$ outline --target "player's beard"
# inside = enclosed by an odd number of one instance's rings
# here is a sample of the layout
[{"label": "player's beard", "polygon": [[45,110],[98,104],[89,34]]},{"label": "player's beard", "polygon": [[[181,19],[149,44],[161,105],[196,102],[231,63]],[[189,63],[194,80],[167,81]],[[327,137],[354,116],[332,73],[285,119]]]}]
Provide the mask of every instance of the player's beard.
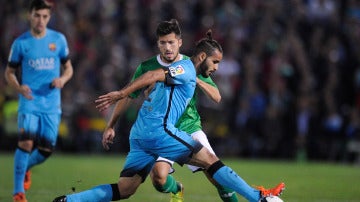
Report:
[{"label": "player's beard", "polygon": [[179,51],[175,56],[175,57],[172,58],[174,59],[169,59],[166,57],[162,55],[161,56],[162,59],[166,61],[166,63],[172,64],[171,63],[175,62],[179,55]]},{"label": "player's beard", "polygon": [[200,64],[199,69],[199,73],[205,78],[207,78],[211,75],[207,74],[207,72],[209,68],[206,64],[206,59]]}]

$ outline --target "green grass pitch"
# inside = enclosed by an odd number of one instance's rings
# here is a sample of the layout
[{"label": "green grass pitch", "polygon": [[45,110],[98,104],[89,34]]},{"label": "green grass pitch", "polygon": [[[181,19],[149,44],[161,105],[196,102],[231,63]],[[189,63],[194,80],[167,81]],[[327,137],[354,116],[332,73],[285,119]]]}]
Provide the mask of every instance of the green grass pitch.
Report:
[{"label": "green grass pitch", "polygon": [[[360,201],[360,167],[351,165],[314,162],[308,163],[301,163],[282,161],[248,160],[246,159],[226,158],[222,161],[231,167],[247,182],[251,185],[262,185],[266,187],[272,186],[281,181],[286,182],[286,189],[281,197],[284,201],[295,202],[351,202]],[[81,191],[100,184],[111,183],[117,182],[118,177],[124,161],[124,155],[69,155],[54,153],[48,161],[41,165],[34,168],[32,177],[33,183],[31,189],[26,193],[28,201],[33,202],[51,202],[55,196],[71,193],[73,188],[77,191]],[[174,175],[176,179],[182,181],[185,187],[185,202],[196,202],[200,201],[213,202],[221,201],[217,195],[215,188],[208,182],[202,173],[192,173],[187,168],[175,165],[176,171]],[[13,173],[13,154],[0,153],[0,202],[7,202],[12,201]],[[165,202],[169,201],[169,194],[158,193],[152,186],[148,177],[145,183],[140,186],[135,195],[125,201],[134,202]],[[239,197],[240,201],[246,201],[240,195]]]}]

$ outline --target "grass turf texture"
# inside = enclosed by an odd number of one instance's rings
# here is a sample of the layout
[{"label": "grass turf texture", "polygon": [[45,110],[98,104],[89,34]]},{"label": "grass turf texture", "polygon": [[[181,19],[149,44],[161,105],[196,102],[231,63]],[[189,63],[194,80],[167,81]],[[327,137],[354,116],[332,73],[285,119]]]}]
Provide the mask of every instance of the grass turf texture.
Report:
[{"label": "grass turf texture", "polygon": [[[251,185],[262,185],[266,187],[272,186],[281,181],[286,182],[286,189],[281,197],[284,201],[295,202],[351,202],[360,201],[360,187],[358,184],[360,177],[359,167],[349,165],[345,165],[326,163],[300,163],[280,161],[248,160],[231,158],[227,158],[222,161],[231,167],[246,181]],[[124,156],[120,155],[66,155],[54,153],[49,160],[40,166],[35,167],[32,171],[32,188],[26,193],[28,201],[39,202],[48,202],[53,200],[56,196],[71,193],[74,188],[76,192],[91,188],[96,185],[117,182],[118,177],[124,161]],[[207,181],[202,173],[193,174],[185,167],[181,167],[176,164],[175,167],[176,171],[174,175],[176,179],[182,181],[185,187],[185,202],[196,202],[200,201],[213,202],[221,201],[218,196],[214,187]],[[13,175],[13,154],[0,153],[0,201],[5,202],[12,201]],[[136,194],[126,201],[133,202],[145,201],[150,202],[165,202],[169,201],[169,194],[158,193],[152,186],[149,178],[139,188]],[[239,196],[240,201],[247,201],[240,196]]]}]

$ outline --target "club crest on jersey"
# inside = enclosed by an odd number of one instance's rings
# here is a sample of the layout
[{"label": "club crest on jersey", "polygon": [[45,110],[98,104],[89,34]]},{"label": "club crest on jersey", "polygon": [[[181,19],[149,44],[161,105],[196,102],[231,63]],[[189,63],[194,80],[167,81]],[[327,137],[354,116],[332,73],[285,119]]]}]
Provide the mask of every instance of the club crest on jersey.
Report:
[{"label": "club crest on jersey", "polygon": [[184,74],[185,72],[184,68],[180,65],[179,65],[175,67],[169,67],[170,74],[173,78],[174,77],[178,75]]},{"label": "club crest on jersey", "polygon": [[49,48],[51,51],[55,51],[56,49],[56,44],[54,43],[50,43],[49,46]]}]

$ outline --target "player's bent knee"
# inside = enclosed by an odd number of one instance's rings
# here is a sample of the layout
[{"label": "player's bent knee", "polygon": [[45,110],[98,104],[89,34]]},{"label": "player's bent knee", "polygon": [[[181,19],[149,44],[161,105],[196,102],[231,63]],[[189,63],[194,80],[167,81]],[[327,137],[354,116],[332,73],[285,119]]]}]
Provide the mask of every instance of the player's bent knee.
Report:
[{"label": "player's bent knee", "polygon": [[161,186],[165,184],[166,182],[169,171],[171,169],[171,165],[170,165],[166,162],[156,162],[153,168],[150,173],[150,175],[152,182],[154,186]]},{"label": "player's bent knee", "polygon": [[162,185],[164,185],[166,182],[166,177],[163,177],[159,175],[155,174],[153,175],[151,175],[152,184],[155,186]]},{"label": "player's bent knee", "polygon": [[52,152],[53,151],[49,150],[38,149],[39,153],[42,155],[46,158],[50,157],[52,153]]},{"label": "player's bent knee", "polygon": [[18,148],[19,148],[24,151],[29,152],[31,152],[33,148],[33,141],[31,140],[27,140],[25,141],[19,141],[18,144]]}]

